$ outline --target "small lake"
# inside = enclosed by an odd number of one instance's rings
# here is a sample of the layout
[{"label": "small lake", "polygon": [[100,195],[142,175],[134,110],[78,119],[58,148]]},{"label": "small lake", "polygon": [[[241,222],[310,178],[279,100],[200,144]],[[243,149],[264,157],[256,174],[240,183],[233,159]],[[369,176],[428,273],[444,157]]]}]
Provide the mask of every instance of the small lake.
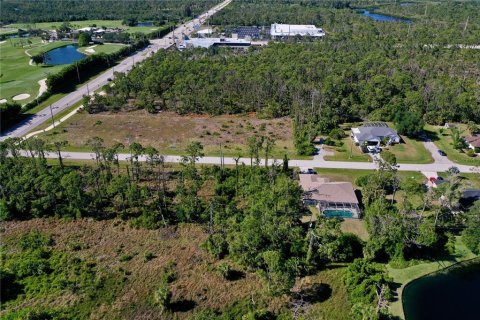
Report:
[{"label": "small lake", "polygon": [[153,26],[153,22],[138,22],[136,26],[139,27],[149,27]]},{"label": "small lake", "polygon": [[49,51],[45,53],[44,64],[51,65],[55,65],[70,64],[76,61],[80,60],[86,56],[82,53],[77,51],[77,46],[73,45],[69,45],[63,47],[57,48]]},{"label": "small lake", "polygon": [[474,260],[476,261],[463,263],[415,280],[406,286],[402,294],[403,306],[406,320],[421,320],[425,319],[446,320],[458,319],[467,320],[479,319],[480,309],[480,259]]},{"label": "small lake", "polygon": [[362,15],[370,18],[374,20],[374,21],[383,22],[399,22],[412,23],[412,21],[408,19],[395,17],[376,13],[371,12],[363,9],[358,12],[362,14]]}]

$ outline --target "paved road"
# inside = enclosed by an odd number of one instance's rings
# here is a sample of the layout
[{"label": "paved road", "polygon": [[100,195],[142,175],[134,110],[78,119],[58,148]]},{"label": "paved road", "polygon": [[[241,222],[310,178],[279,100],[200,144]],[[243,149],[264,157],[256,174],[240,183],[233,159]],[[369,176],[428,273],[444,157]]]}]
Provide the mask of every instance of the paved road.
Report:
[{"label": "paved road", "polygon": [[196,18],[181,25],[161,39],[151,40],[151,45],[144,49],[125,59],[119,64],[114,67],[109,69],[75,91],[67,95],[51,105],[51,109],[48,107],[40,111],[2,134],[0,142],[10,137],[22,137],[40,125],[47,121],[51,121],[51,114],[56,115],[81,100],[83,96],[90,92],[94,91],[108,83],[108,78],[113,79],[113,72],[128,72],[134,64],[138,63],[144,60],[155,52],[159,50],[168,48],[174,44],[174,41],[179,41],[182,34],[189,35],[194,31],[194,26],[202,24],[206,19],[222,9],[229,4],[232,0],[226,0]]},{"label": "paved road", "polygon": [[[372,170],[377,168],[376,164],[371,162],[353,162],[327,161],[320,159],[315,159],[311,160],[290,160],[288,165],[295,167],[320,168],[353,169],[357,169]],[[445,172],[452,164],[444,164],[434,163],[432,164],[400,164],[398,169],[401,171],[410,171]],[[95,158],[95,154],[87,152],[62,152],[62,157],[65,159],[80,160],[91,160]],[[220,157],[204,157],[198,160],[198,164],[220,164]],[[478,168],[472,166],[460,165],[455,165],[460,171],[465,173],[474,172],[478,172]],[[169,163],[181,163],[181,156],[165,156],[165,161]],[[224,164],[229,165],[235,165],[235,159],[226,157],[224,160]],[[130,154],[119,154],[119,160],[123,161],[129,160]],[[238,163],[250,164],[250,158],[241,158]],[[57,158],[56,153],[47,153],[47,158]],[[139,157],[139,161],[146,161],[145,157]],[[274,160],[281,164],[283,160]],[[262,160],[260,164],[263,165],[264,161]],[[271,165],[271,159],[269,163]]]}]

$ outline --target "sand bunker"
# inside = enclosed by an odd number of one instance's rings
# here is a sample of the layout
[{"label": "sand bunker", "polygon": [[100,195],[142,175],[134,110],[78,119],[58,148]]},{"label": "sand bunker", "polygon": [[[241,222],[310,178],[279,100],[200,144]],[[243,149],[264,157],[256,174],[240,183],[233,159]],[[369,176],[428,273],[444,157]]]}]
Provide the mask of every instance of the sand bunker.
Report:
[{"label": "sand bunker", "polygon": [[39,91],[37,97],[40,97],[43,93],[47,91],[47,87],[46,82],[47,79],[45,78],[46,79],[42,79],[38,81],[38,83],[40,86]]},{"label": "sand bunker", "polygon": [[94,48],[98,45],[95,45],[91,46],[85,49],[85,52],[90,53],[95,53],[95,50],[92,48]]},{"label": "sand bunker", "polygon": [[6,41],[0,41],[0,44],[6,43]]},{"label": "sand bunker", "polygon": [[22,93],[24,94],[21,94],[17,95],[12,98],[14,101],[23,100],[24,100],[30,97],[30,94]]},{"label": "sand bunker", "polygon": [[5,99],[1,99],[0,102],[0,104],[6,103],[8,101]]}]

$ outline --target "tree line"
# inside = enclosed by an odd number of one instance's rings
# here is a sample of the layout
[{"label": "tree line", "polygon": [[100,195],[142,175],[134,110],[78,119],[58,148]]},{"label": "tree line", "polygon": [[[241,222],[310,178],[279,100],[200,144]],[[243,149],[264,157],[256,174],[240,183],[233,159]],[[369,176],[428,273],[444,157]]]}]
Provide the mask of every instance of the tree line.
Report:
[{"label": "tree line", "polygon": [[151,0],[145,1],[135,0],[114,2],[107,0],[81,0],[53,1],[49,0],[37,1],[6,0],[2,2],[2,14],[1,21],[3,24],[18,23],[30,23],[64,21],[93,20],[112,20],[157,21],[163,23],[170,21],[177,21],[198,15],[212,7],[220,1],[213,0]]}]

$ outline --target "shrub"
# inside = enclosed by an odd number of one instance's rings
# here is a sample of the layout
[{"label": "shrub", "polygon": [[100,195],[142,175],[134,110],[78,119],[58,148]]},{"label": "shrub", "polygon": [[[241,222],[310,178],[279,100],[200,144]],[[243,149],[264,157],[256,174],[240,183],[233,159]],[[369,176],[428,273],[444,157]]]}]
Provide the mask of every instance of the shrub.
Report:
[{"label": "shrub", "polygon": [[163,281],[168,284],[173,282],[176,278],[175,263],[172,262],[165,266],[162,273],[162,281]]},{"label": "shrub", "polygon": [[466,153],[467,156],[471,157],[475,157],[476,155],[474,150],[472,149],[468,149]]},{"label": "shrub", "polygon": [[217,269],[218,271],[224,279],[230,279],[232,273],[232,269],[230,265],[227,263],[223,263],[219,265]]},{"label": "shrub", "polygon": [[168,283],[165,282],[164,281],[154,293],[154,301],[157,306],[163,311],[167,310],[170,306],[172,295]]},{"label": "shrub", "polygon": [[209,235],[209,236],[203,245],[203,246],[208,252],[216,257],[216,258],[221,259],[228,253],[228,244],[226,240],[224,235],[220,234],[215,234]]},{"label": "shrub", "polygon": [[130,261],[133,257],[133,255],[131,254],[125,254],[120,257],[120,261],[123,262]]},{"label": "shrub", "polygon": [[336,128],[331,130],[328,136],[332,139],[335,140],[340,140],[344,138],[345,136],[345,135],[344,131],[340,128]]},{"label": "shrub", "polygon": [[146,252],[144,256],[144,261],[147,262],[152,260],[156,257],[153,253],[149,252]]}]

